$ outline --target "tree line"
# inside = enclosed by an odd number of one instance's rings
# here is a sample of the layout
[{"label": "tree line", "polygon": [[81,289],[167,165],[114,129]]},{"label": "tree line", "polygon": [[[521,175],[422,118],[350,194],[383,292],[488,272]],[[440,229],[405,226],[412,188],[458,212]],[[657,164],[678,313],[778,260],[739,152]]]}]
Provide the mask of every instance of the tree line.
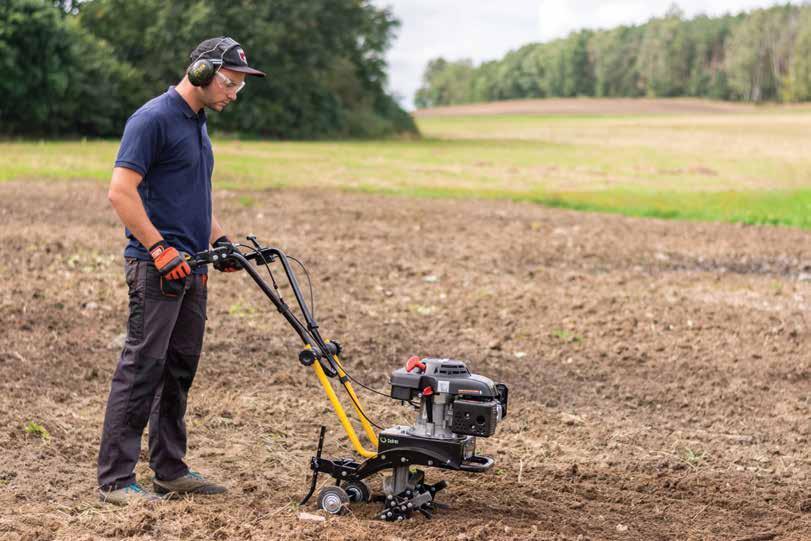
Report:
[{"label": "tree line", "polygon": [[8,136],[119,136],[127,119],[139,106],[182,78],[192,49],[202,40],[222,35],[231,36],[243,45],[250,62],[269,74],[265,79],[250,78],[238,101],[225,114],[208,116],[211,130],[279,138],[373,137],[416,130],[413,120],[385,90],[387,66],[383,57],[399,24],[389,9],[379,9],[366,0],[236,0],[229,2],[209,0],[0,0],[0,94],[0,134]]},{"label": "tree line", "polygon": [[717,17],[699,16],[688,20],[676,5],[662,17],[654,18],[643,24],[597,31],[581,30],[551,42],[530,44],[507,54],[501,59],[476,65],[470,60],[448,61],[442,58],[431,59],[424,72],[422,84],[415,97],[416,106],[423,107],[513,99],[555,97],[668,97],[689,96],[724,100],[793,102],[811,100],[811,6],[788,4],[739,14]]}]

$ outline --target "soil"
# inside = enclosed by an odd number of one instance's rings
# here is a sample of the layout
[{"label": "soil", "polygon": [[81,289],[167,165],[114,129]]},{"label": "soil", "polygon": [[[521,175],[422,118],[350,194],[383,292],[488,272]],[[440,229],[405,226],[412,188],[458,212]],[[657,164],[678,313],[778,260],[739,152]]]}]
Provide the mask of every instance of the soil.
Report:
[{"label": "soil", "polygon": [[[253,192],[250,206],[238,193],[218,192],[215,202],[221,220],[235,237],[252,233],[304,261],[313,279],[316,315],[325,336],[343,342],[347,368],[355,378],[386,393],[389,373],[415,354],[466,359],[472,371],[510,385],[510,412],[493,437],[478,440],[479,451],[497,459],[493,470],[479,475],[427,470],[428,482],[449,481],[439,500],[451,506],[430,520],[419,516],[398,525],[372,520],[379,504],[353,505],[349,514],[316,522],[299,517],[301,511],[323,516],[311,502],[300,510],[295,503],[305,493],[319,425],[328,426],[325,457],[354,456],[315,376],[298,362],[299,340],[245,274],[211,274],[207,338],[186,418],[190,433],[189,464],[229,487],[229,494],[118,508],[97,501],[95,463],[105,403],[125,327],[127,302],[122,263],[123,235],[101,185],[77,183],[0,183],[0,329],[0,539],[311,539],[392,541],[409,539],[702,540],[811,540],[811,364],[808,314],[811,303],[811,233],[797,229],[663,221],[564,211],[513,202],[411,199],[324,191],[290,190]],[[371,417],[383,426],[413,423],[411,409],[359,389]],[[144,459],[135,471],[148,488],[151,474]],[[32,420],[48,430],[47,439],[30,429]]]},{"label": "soil", "polygon": [[414,112],[415,117],[482,115],[570,115],[574,114],[593,115],[683,114],[704,114],[752,112],[758,110],[757,106],[750,104],[716,101],[694,98],[649,99],[645,98],[550,98],[546,99],[511,100],[437,107],[418,110]]}]

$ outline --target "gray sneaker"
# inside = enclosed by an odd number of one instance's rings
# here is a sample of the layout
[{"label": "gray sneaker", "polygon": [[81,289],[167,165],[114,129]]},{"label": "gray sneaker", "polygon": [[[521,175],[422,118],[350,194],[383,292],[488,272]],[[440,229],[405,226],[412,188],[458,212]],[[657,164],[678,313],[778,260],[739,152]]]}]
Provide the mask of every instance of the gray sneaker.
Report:
[{"label": "gray sneaker", "polygon": [[153,481],[154,490],[158,494],[200,494],[207,495],[218,494],[226,492],[226,488],[210,481],[197,472],[189,470],[189,472],[180,478],[170,481],[161,480],[156,477]]},{"label": "gray sneaker", "polygon": [[118,505],[127,505],[134,502],[143,502],[152,503],[163,500],[162,498],[152,493],[146,491],[136,483],[131,484],[115,490],[99,490],[99,497],[102,502]]}]

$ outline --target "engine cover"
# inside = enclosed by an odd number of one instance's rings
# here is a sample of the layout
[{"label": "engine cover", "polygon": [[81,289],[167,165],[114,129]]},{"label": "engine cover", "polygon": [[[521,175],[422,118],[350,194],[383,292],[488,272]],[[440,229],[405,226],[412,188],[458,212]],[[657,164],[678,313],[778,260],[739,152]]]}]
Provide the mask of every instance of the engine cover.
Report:
[{"label": "engine cover", "polygon": [[424,371],[417,369],[410,372],[403,368],[395,370],[391,377],[391,397],[403,400],[411,400],[418,396],[426,387],[431,387],[434,393],[480,398],[498,398],[499,394],[493,381],[485,377],[470,373],[464,362],[448,359],[425,358],[421,361],[426,367]]},{"label": "engine cover", "polygon": [[419,437],[442,439],[453,439],[463,436],[489,437],[495,433],[498,422],[506,416],[508,393],[506,386],[479,375],[471,374],[464,362],[450,359],[412,357],[405,368],[395,370],[391,377],[391,397],[405,401],[420,400],[420,411],[415,424],[408,432]]}]

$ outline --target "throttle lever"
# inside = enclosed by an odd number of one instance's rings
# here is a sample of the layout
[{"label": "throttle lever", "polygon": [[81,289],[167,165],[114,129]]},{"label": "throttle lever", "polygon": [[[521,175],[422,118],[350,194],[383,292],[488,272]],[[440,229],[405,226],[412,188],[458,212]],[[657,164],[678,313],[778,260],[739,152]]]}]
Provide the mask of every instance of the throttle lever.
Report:
[{"label": "throttle lever", "polygon": [[257,240],[256,236],[254,235],[248,235],[246,238],[255,246],[257,250],[261,251],[262,250],[262,246],[261,245]]}]

